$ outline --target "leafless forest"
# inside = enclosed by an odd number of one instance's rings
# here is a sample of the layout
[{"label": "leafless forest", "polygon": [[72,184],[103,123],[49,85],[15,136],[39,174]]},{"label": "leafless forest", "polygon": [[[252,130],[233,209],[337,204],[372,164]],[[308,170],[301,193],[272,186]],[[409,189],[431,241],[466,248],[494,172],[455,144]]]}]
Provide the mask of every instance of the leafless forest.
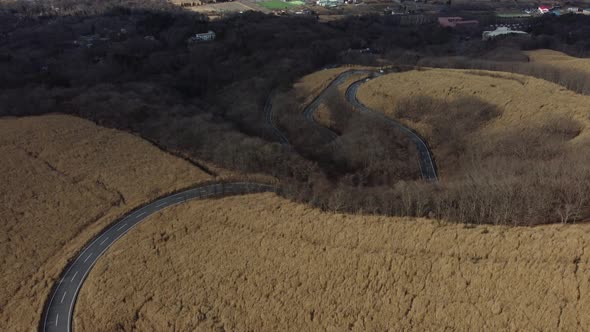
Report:
[{"label": "leafless forest", "polygon": [[[210,22],[207,18],[161,1],[142,1],[139,5],[124,1],[4,1],[0,6],[0,69],[4,78],[0,82],[0,116],[19,116],[58,112],[78,115],[106,126],[132,131],[169,151],[186,155],[196,163],[201,161],[247,173],[261,173],[280,178],[285,196],[329,210],[394,215],[428,216],[460,222],[529,225],[552,222],[576,222],[587,215],[590,174],[586,155],[569,152],[563,146],[581,131],[580,123],[568,118],[557,118],[525,132],[506,132],[482,146],[464,139],[468,134],[501,114],[501,110],[475,99],[467,98],[450,103],[423,96],[394,105],[397,118],[428,123],[434,128],[428,142],[442,152],[435,157],[439,164],[460,165],[447,181],[436,184],[422,183],[416,164],[408,163],[417,153],[405,137],[384,124],[355,112],[335,91],[328,101],[330,127],[341,135],[332,144],[322,144],[296,110],[302,105],[289,91],[295,79],[331,64],[373,64],[378,56],[399,65],[452,67],[512,71],[547,79],[579,93],[590,93],[587,75],[545,65],[530,64],[520,50],[550,48],[585,56],[589,47],[583,37],[589,20],[585,17],[544,18],[532,26],[533,41],[467,41],[438,25],[402,26],[386,16],[361,16],[323,24],[312,18],[267,16],[253,11]],[[274,106],[279,110],[279,124],[293,142],[291,147],[276,143],[265,119],[264,106],[270,92],[279,93]],[[219,38],[213,43],[187,45],[186,41],[192,34],[212,29]],[[346,50],[370,47],[380,54],[355,56]],[[496,57],[484,57],[496,50]]]}]

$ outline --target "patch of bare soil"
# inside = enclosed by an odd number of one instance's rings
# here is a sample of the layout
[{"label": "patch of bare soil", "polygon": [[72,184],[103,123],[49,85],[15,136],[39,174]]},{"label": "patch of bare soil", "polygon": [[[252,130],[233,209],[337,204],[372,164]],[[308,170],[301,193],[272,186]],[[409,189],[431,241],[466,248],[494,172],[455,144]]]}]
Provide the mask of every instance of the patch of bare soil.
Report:
[{"label": "patch of bare soil", "polygon": [[97,264],[81,291],[75,321],[76,330],[203,331],[306,331],[461,330],[466,331],[495,330],[582,330],[590,327],[590,307],[587,247],[590,241],[590,225],[556,225],[531,228],[462,225],[420,220],[326,213],[282,199],[273,194],[257,194],[216,200],[194,201],[168,209],[152,216],[115,244]]},{"label": "patch of bare soil", "polygon": [[99,127],[88,121],[65,115],[46,115],[48,116],[0,119],[0,152],[2,159],[0,166],[0,196],[2,200],[0,207],[0,272],[0,331],[27,331],[36,330],[49,291],[70,258],[100,230],[126,212],[163,194],[193,185],[210,177],[189,163],[166,153],[136,136],[118,131]]}]

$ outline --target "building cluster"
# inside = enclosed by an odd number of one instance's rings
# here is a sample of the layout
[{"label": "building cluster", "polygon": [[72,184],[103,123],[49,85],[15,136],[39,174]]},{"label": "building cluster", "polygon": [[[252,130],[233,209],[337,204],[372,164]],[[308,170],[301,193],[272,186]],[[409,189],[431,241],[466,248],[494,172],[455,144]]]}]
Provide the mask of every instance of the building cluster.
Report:
[{"label": "building cluster", "polygon": [[[466,20],[461,17],[439,17],[438,20],[439,24],[443,27],[455,29],[466,29],[470,30],[475,29],[479,27],[479,21],[475,20]],[[498,26],[491,26],[496,30],[484,31],[483,30],[482,37],[483,40],[491,40],[500,36],[521,35],[529,35],[525,32],[520,30],[513,30],[511,26],[501,25]],[[521,27],[518,24],[512,27]]]},{"label": "building cluster", "polygon": [[525,9],[525,13],[533,15],[535,14],[539,15],[550,14],[558,16],[569,13],[578,14],[590,15],[590,8],[573,7],[569,7],[565,9],[560,6],[555,6],[541,5],[534,9]]}]

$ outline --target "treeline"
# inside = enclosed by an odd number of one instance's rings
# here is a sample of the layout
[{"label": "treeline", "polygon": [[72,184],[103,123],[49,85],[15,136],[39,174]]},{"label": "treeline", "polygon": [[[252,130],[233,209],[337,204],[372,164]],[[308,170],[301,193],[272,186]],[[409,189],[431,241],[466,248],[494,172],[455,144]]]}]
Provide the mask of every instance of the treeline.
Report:
[{"label": "treeline", "polygon": [[[465,223],[484,223],[519,226],[527,226],[556,222],[567,223],[579,221],[588,216],[590,204],[590,173],[586,166],[590,159],[590,154],[575,148],[572,142],[582,132],[582,124],[567,114],[548,116],[542,124],[494,131],[494,135],[482,135],[481,130],[501,116],[502,110],[477,98],[465,97],[449,101],[422,96],[399,100],[390,111],[397,119],[412,127],[420,126],[420,131],[434,150],[437,164],[445,171],[441,183],[426,183],[420,180],[418,160],[413,146],[406,137],[381,122],[376,123],[358,113],[345,102],[341,94],[335,92],[326,97],[327,108],[322,110],[322,123],[343,134],[329,145],[318,148],[318,153],[331,168],[319,167],[327,177],[309,177],[313,183],[306,186],[286,181],[287,191],[293,198],[309,202],[329,211],[374,213],[402,216],[430,217]],[[284,102],[285,109],[298,103],[294,100]],[[282,121],[296,121],[286,114]],[[287,114],[298,114],[292,108]],[[314,128],[306,128],[310,133]]]},{"label": "treeline", "polygon": [[438,217],[459,222],[522,225],[532,225],[551,222],[574,222],[587,215],[590,202],[587,192],[590,185],[590,173],[584,165],[590,160],[590,152],[577,150],[570,142],[581,133],[583,125],[568,114],[547,116],[541,124],[496,129],[493,134],[481,135],[480,128],[501,115],[501,110],[474,98],[460,98],[450,102],[423,96],[419,96],[400,101],[393,110],[396,117],[411,124],[420,123],[427,127],[422,133],[432,145],[439,165],[446,170],[445,179],[440,185],[426,190],[422,187],[411,186],[404,188],[405,201],[415,200],[409,214],[420,215],[426,205]]},{"label": "treeline", "polygon": [[590,75],[577,69],[564,67],[559,67],[548,64],[516,61],[497,61],[457,56],[452,57],[429,57],[421,59],[417,62],[417,66],[444,68],[471,69],[508,72],[530,76],[546,80],[560,85],[570,90],[581,94],[590,95]]},{"label": "treeline", "polygon": [[177,11],[178,7],[174,6],[169,0],[144,0],[140,1],[128,0],[110,0],[104,1],[82,0],[3,0],[0,3],[2,11],[17,15],[36,19],[40,17],[71,16],[84,16],[108,14],[118,10],[124,11],[139,10],[150,10]]},{"label": "treeline", "polygon": [[[400,27],[386,17],[362,17],[326,24],[305,17],[278,17],[249,12],[213,22],[199,14],[161,6],[161,1],[145,2],[144,6],[124,6],[125,1],[77,2],[61,2],[16,2],[22,7],[6,6],[2,12],[1,29],[6,32],[0,51],[0,68],[5,74],[0,87],[7,89],[42,87],[49,90],[90,88],[102,84],[148,83],[177,95],[185,102],[198,104],[235,125],[249,135],[267,135],[269,130],[264,123],[263,106],[269,93],[276,89],[288,89],[295,79],[327,65],[339,63],[341,53],[349,49],[369,47],[383,49],[394,47],[420,48],[433,43],[442,43],[451,35],[435,25],[423,27]],[[193,34],[213,29],[218,36],[215,42],[188,46],[186,40]],[[15,11],[41,14],[45,8],[59,8],[58,14],[24,18],[15,21]],[[9,112],[13,114],[27,114],[15,106]],[[123,116],[118,119],[119,126],[126,127],[122,120]],[[445,36],[441,41],[437,36]]]},{"label": "treeline", "polygon": [[545,15],[530,21],[532,23],[528,30],[532,36],[500,38],[491,42],[472,41],[466,42],[461,46],[464,52],[451,51],[449,55],[423,53],[419,55],[399,50],[393,61],[401,64],[430,67],[472,69],[511,72],[539,78],[561,85],[572,91],[586,95],[590,94],[590,75],[573,68],[560,67],[548,64],[529,62],[528,56],[522,52],[527,50],[550,49],[563,52],[575,57],[585,57],[590,56],[590,43],[586,37],[590,31],[590,17],[583,15],[568,14],[557,17],[552,15]]},{"label": "treeline", "polygon": [[[24,1],[0,6],[0,70],[4,78],[0,81],[0,115],[17,116],[61,112],[82,116],[105,126],[133,131],[171,151],[178,151],[194,160],[248,173],[261,173],[280,178],[286,196],[330,210],[448,218],[456,221],[531,224],[551,220],[516,209],[506,213],[490,208],[489,204],[498,207],[497,200],[511,197],[528,211],[543,211],[543,216],[564,213],[568,222],[580,215],[574,207],[581,206],[577,197],[572,200],[549,187],[547,199],[508,192],[535,185],[544,175],[574,186],[561,168],[533,168],[538,176],[519,180],[518,173],[536,164],[534,160],[521,165],[506,161],[515,156],[490,160],[487,156],[480,156],[482,170],[493,171],[484,165],[507,163],[509,177],[486,189],[486,181],[494,174],[480,173],[476,182],[462,178],[442,187],[421,183],[415,149],[405,137],[384,124],[358,114],[336,93],[330,99],[327,112],[332,128],[342,134],[331,144],[318,144],[320,138],[301,117],[302,101],[287,97],[276,100],[274,107],[284,116],[278,121],[294,146],[288,147],[275,143],[263,108],[271,91],[286,92],[297,78],[328,65],[352,61],[375,62],[369,54],[358,60],[346,50],[370,47],[387,56],[403,54],[405,60],[416,62],[426,55],[453,54],[457,40],[450,30],[440,28],[437,24],[403,27],[387,16],[360,16],[325,24],[304,17],[277,17],[248,12],[210,23],[204,16],[170,6],[162,1],[147,1],[138,6],[122,1],[62,1]],[[433,129],[430,139],[441,152],[439,161],[467,165],[462,158],[474,150],[466,138],[471,127],[493,120],[499,111],[473,100],[440,105],[440,101],[410,101],[406,106],[427,102],[429,108],[449,110],[447,114],[466,118],[460,131],[451,131],[458,124],[451,118],[441,118],[432,113],[398,113],[399,118],[418,116],[416,120],[431,124]],[[214,42],[190,45],[185,41],[193,34],[213,29],[218,36]],[[535,152],[527,145],[507,144],[530,153]],[[559,147],[549,165],[559,165],[556,158],[563,156]],[[489,203],[483,204],[479,195],[486,190]],[[541,210],[539,202],[550,202],[550,209]],[[514,142],[534,145],[538,142],[520,139]],[[443,137],[454,133],[462,133],[450,141]],[[476,166],[465,168],[464,175],[475,170]],[[483,111],[474,115],[469,113],[474,107]],[[566,159],[579,166],[583,162]]]}]

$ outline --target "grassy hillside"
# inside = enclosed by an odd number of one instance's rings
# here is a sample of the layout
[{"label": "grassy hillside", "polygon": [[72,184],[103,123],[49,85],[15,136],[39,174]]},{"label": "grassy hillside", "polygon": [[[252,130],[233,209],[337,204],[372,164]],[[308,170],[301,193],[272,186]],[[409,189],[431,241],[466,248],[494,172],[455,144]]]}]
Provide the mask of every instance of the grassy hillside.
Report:
[{"label": "grassy hillside", "polygon": [[569,222],[587,218],[589,202],[587,185],[590,179],[586,165],[590,157],[587,106],[590,97],[569,91],[560,86],[543,80],[525,76],[496,72],[436,69],[386,75],[373,80],[360,88],[359,97],[366,105],[383,112],[417,130],[431,145],[441,176],[442,186],[431,190],[418,190],[416,196],[429,203],[414,203],[431,207],[446,206],[439,211],[444,218],[460,221],[523,224],[536,224],[554,221]]},{"label": "grassy hillside", "polygon": [[207,201],[193,201],[153,216],[113,246],[92,272],[81,293],[74,327],[83,331],[99,325],[104,330],[125,329],[150,330],[305,331],[459,330],[577,330],[589,326],[588,263],[584,250],[590,243],[590,225],[581,225],[516,228],[493,226],[468,227],[430,221],[327,213],[282,199],[271,193]]},{"label": "grassy hillside", "polygon": [[3,202],[0,208],[0,268],[2,275],[0,282],[0,331],[30,331],[36,328],[50,289],[69,259],[94,235],[127,211],[164,194],[210,179],[208,175],[187,162],[172,156],[135,136],[118,131],[99,127],[86,120],[64,115],[46,115],[48,116],[0,119],[0,151],[3,161],[0,165],[0,196]]},{"label": "grassy hillside", "polygon": [[[590,101],[590,96],[581,95],[566,90],[560,86],[537,78],[509,73],[468,70],[429,69],[421,71],[412,71],[387,75],[372,80],[361,87],[358,94],[360,101],[395,118],[400,103],[412,98],[427,96],[438,100],[451,101],[466,97],[473,97],[485,103],[494,105],[501,111],[501,115],[471,133],[469,139],[477,141],[473,145],[482,145],[493,137],[500,135],[511,129],[516,130],[526,130],[549,123],[558,117],[579,123],[579,133],[569,141],[568,145],[578,146],[588,141],[590,133],[587,129],[590,125],[590,118],[588,118],[587,106]],[[422,121],[418,123],[406,118],[402,119],[428,138],[436,139],[432,124]],[[454,121],[457,126],[463,119],[457,117]],[[472,112],[478,112],[478,108],[472,108]],[[449,169],[442,169],[444,173]]]},{"label": "grassy hillside", "polygon": [[534,63],[545,64],[568,70],[576,70],[590,75],[590,59],[586,58],[581,58],[573,57],[561,52],[547,49],[543,49],[541,50],[528,51],[524,53],[529,57],[529,61]]}]

